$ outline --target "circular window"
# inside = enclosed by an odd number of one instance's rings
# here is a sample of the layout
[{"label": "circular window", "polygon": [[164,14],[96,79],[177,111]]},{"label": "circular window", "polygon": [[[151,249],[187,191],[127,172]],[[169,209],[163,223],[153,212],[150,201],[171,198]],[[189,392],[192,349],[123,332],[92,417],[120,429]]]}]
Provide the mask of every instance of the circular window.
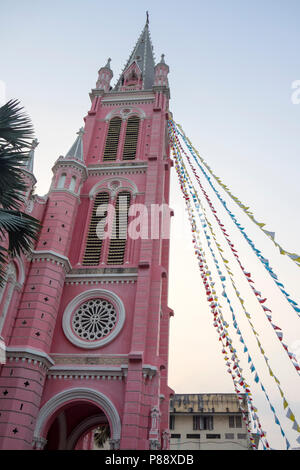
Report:
[{"label": "circular window", "polygon": [[70,342],[81,348],[90,349],[100,347],[112,341],[118,335],[122,328],[125,321],[125,309],[122,301],[115,293],[102,289],[95,289],[81,293],[77,296],[69,303],[64,312],[62,320],[63,331]]},{"label": "circular window", "polygon": [[110,334],[110,333],[115,327],[117,320],[117,313],[112,303],[104,299],[93,299],[82,304],[75,312],[72,319],[72,326],[75,333],[81,338],[85,340],[92,341],[98,340],[103,338]]}]

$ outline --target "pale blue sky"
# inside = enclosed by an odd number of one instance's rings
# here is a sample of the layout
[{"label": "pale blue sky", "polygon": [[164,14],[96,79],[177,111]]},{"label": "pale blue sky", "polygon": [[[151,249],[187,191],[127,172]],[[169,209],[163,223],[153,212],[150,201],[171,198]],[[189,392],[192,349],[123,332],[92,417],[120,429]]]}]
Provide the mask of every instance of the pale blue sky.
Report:
[{"label": "pale blue sky", "polygon": [[[299,29],[300,5],[299,0],[269,0],[153,1],[105,2],[97,0],[51,0],[2,0],[0,38],[1,50],[0,79],[5,83],[7,99],[18,97],[32,118],[40,144],[36,151],[35,174],[38,180],[37,193],[45,195],[50,185],[52,165],[60,154],[65,154],[72,143],[90,104],[88,93],[95,85],[98,70],[111,56],[115,83],[144,25],[146,9],[150,14],[150,28],[156,59],[163,53],[170,68],[171,108],[176,121],[180,122],[193,142],[215,171],[242,201],[248,204],[260,220],[267,223],[267,229],[274,230],[280,243],[290,251],[300,252],[299,231],[300,105],[291,104],[292,82],[300,80]],[[199,281],[197,266],[192,252],[189,233],[181,228],[185,215],[174,171],[172,178],[171,206],[175,209],[172,232],[170,290],[170,305],[175,311],[171,329],[170,364],[170,385],[178,392],[232,392],[232,386],[224,365],[220,349]],[[283,328],[286,341],[291,347],[300,340],[299,322],[294,312],[275,291],[271,279],[267,280],[263,268],[233,230],[232,234],[241,248],[241,258],[254,274],[258,285],[272,299],[274,320]],[[275,336],[253,305],[262,339],[277,374],[300,423],[299,379],[275,341]],[[299,268],[278,254],[272,244],[238,211],[233,210],[249,228],[248,232],[269,259],[294,299],[300,303],[299,285],[300,275]],[[281,439],[259,388],[253,384],[258,407],[271,444],[280,447]],[[261,363],[261,375],[269,387],[268,391],[292,445],[295,445],[295,433],[289,433],[290,423],[284,417],[279,395]],[[249,331],[241,318],[245,333],[259,365],[260,359]]]}]

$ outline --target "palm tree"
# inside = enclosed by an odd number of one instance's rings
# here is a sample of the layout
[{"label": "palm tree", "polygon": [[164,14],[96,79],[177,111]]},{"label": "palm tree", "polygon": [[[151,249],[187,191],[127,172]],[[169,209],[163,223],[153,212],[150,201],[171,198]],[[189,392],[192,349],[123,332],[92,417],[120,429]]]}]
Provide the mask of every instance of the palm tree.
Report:
[{"label": "palm tree", "polygon": [[37,240],[40,224],[38,220],[23,212],[21,208],[27,188],[24,176],[24,169],[29,157],[30,145],[34,133],[31,121],[25,113],[18,100],[10,100],[0,108],[0,286],[4,285],[5,277],[5,267],[10,259],[21,253],[29,253],[32,246],[33,241]]},{"label": "palm tree", "polygon": [[105,425],[107,424],[97,427],[94,433],[94,442],[97,448],[98,447],[99,449],[103,448],[104,445],[108,438],[110,438],[110,429],[109,425]]}]

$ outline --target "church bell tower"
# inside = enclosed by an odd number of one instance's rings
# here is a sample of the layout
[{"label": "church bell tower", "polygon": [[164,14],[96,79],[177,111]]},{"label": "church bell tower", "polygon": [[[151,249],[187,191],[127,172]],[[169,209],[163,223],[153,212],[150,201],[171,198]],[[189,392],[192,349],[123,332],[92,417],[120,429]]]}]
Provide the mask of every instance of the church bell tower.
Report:
[{"label": "church bell tower", "polygon": [[90,93],[91,107],[71,149],[54,163],[51,187],[46,198],[35,197],[30,204],[31,214],[43,221],[40,236],[30,258],[19,258],[16,276],[22,271],[23,277],[18,284],[18,295],[5,299],[5,290],[0,300],[0,305],[7,305],[0,333],[7,346],[7,361],[2,367],[0,379],[1,436],[0,449],[76,449],[85,435],[98,426],[109,426],[110,449],[169,449],[169,399],[172,392],[167,383],[168,370],[169,320],[173,313],[168,304],[169,230],[169,190],[171,161],[169,155],[167,124],[170,97],[168,79],[169,68],[163,54],[159,63],[155,64],[147,17],[145,26],[116,84],[112,87],[111,59],[99,70],[96,86]]}]

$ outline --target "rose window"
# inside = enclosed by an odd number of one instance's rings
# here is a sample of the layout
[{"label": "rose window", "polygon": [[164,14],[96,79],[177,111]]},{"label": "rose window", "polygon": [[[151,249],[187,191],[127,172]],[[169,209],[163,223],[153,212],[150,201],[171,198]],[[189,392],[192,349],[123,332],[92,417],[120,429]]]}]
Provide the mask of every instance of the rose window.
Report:
[{"label": "rose window", "polygon": [[91,341],[100,340],[110,334],[110,333],[114,328],[117,322],[117,313],[113,304],[104,299],[93,299],[85,302],[77,309],[73,315],[72,322],[72,326],[75,333],[84,340]]}]

